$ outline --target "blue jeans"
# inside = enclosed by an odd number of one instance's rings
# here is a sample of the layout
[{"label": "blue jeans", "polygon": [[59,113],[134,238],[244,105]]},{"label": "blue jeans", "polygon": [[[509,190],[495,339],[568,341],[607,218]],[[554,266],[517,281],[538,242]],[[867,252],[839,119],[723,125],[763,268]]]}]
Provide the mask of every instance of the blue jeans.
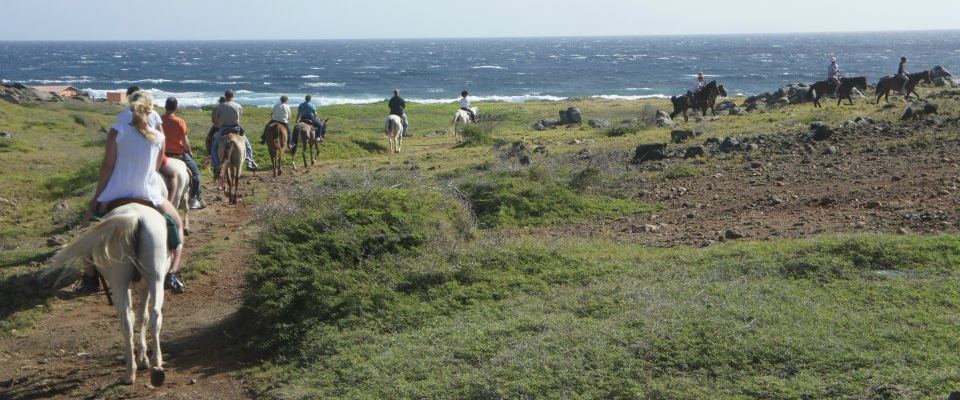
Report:
[{"label": "blue jeans", "polygon": [[200,170],[198,166],[190,153],[185,153],[181,155],[168,155],[168,157],[181,159],[187,166],[190,171],[191,177],[191,181],[190,192],[191,198],[199,198],[201,188],[200,181]]}]

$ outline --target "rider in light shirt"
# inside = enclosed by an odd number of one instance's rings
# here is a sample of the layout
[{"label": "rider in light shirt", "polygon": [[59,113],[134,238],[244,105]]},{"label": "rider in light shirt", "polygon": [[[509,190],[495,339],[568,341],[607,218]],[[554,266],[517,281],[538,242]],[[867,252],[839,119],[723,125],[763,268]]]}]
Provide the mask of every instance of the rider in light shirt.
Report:
[{"label": "rider in light shirt", "polygon": [[841,76],[840,70],[835,57],[831,58],[831,63],[828,70],[828,81],[834,88],[834,94],[836,94],[840,86]]},{"label": "rider in light shirt", "polygon": [[460,109],[468,113],[472,122],[476,123],[476,116],[471,108],[471,104],[468,98],[469,94],[466,90],[461,93],[460,105]]}]

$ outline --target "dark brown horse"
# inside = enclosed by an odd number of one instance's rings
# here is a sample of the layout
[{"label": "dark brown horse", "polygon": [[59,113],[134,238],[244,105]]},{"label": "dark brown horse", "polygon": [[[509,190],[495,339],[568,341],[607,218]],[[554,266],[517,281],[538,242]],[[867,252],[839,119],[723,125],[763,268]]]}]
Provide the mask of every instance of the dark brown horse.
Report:
[{"label": "dark brown horse", "polygon": [[879,104],[880,98],[885,98],[885,101],[889,103],[889,95],[892,90],[897,90],[906,94],[904,99],[909,99],[911,93],[916,94],[917,98],[921,97],[916,91],[916,87],[922,82],[931,84],[933,79],[929,70],[916,73],[908,74],[908,78],[905,86],[902,78],[888,76],[880,79],[877,85],[877,104]]},{"label": "dark brown horse", "polygon": [[674,111],[669,116],[673,118],[682,113],[684,117],[685,123],[688,119],[687,113],[689,109],[700,110],[705,117],[708,109],[716,116],[715,106],[717,97],[726,97],[727,93],[723,85],[718,85],[716,81],[711,81],[693,96],[693,104],[689,104],[688,96],[675,96],[670,99],[674,107]]},{"label": "dark brown horse", "polygon": [[[850,101],[850,106],[854,104],[852,97],[852,90],[856,88],[862,91],[867,89],[867,79],[864,77],[851,77],[847,78],[843,78],[837,91],[838,97],[838,107],[844,98]],[[813,84],[808,92],[808,96],[813,99],[814,107],[822,107],[820,100],[823,96],[833,92],[834,85],[828,81],[820,81]]]}]

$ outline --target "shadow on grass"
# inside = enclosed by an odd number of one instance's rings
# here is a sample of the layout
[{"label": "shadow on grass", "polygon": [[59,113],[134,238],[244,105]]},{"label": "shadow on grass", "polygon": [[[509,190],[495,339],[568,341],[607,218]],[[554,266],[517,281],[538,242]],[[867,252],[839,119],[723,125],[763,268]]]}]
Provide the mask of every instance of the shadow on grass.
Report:
[{"label": "shadow on grass", "polygon": [[386,153],[388,150],[388,148],[382,144],[377,142],[365,140],[355,139],[351,139],[352,142],[366,151],[370,153]]}]

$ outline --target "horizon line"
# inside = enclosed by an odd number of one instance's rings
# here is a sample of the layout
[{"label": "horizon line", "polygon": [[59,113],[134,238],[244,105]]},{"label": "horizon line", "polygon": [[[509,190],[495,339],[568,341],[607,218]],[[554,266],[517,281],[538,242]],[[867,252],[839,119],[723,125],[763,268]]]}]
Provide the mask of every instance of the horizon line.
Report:
[{"label": "horizon line", "polygon": [[462,36],[442,37],[420,36],[396,37],[354,37],[332,38],[251,38],[225,39],[0,39],[0,43],[5,42],[240,42],[297,41],[346,41],[391,40],[397,41],[408,40],[480,40],[503,39],[551,39],[566,38],[570,39],[591,38],[634,38],[657,37],[689,37],[722,36],[784,35],[815,35],[838,34],[870,34],[893,33],[927,33],[960,31],[960,28],[943,28],[941,29],[907,29],[873,30],[830,31],[774,32],[737,32],[715,33],[669,33],[635,34],[593,35],[577,35],[497,36]]}]

